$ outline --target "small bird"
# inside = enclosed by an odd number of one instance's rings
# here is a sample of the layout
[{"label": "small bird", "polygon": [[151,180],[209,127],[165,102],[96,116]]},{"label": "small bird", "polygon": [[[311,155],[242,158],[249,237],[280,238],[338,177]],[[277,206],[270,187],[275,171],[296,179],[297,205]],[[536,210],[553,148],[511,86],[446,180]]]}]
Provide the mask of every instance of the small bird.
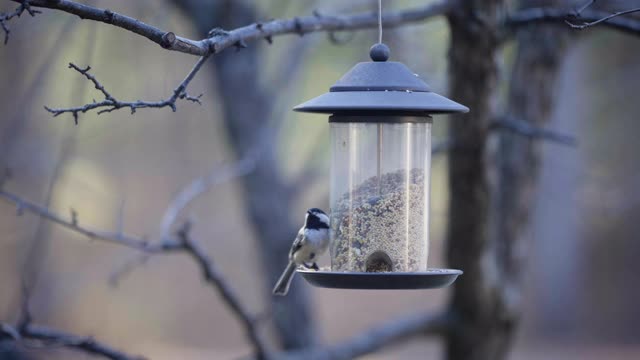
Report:
[{"label": "small bird", "polygon": [[329,218],[325,212],[317,208],[311,208],[306,212],[304,224],[297,234],[289,253],[289,263],[273,289],[273,295],[285,296],[288,293],[289,287],[294,276],[297,266],[301,265],[307,268],[318,270],[316,259],[325,252],[329,244],[330,224]]}]

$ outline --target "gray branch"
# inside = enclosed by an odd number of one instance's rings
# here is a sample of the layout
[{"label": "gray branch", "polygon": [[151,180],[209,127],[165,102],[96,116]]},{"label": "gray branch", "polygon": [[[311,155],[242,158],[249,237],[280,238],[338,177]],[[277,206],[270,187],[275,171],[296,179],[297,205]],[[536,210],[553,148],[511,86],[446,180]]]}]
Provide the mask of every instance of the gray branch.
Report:
[{"label": "gray branch", "polygon": [[[505,25],[512,29],[516,29],[532,25],[544,23],[567,23],[574,28],[583,29],[590,27],[596,24],[626,33],[634,35],[640,35],[640,21],[627,17],[621,17],[623,14],[640,11],[640,8],[612,14],[611,13],[597,10],[585,9],[579,13],[569,11],[555,8],[530,8],[517,11],[509,16],[506,20]],[[578,21],[582,22],[579,24],[575,23]]]},{"label": "gray branch", "polygon": [[53,212],[45,207],[25,199],[5,190],[0,189],[0,198],[14,204],[18,215],[22,215],[25,212],[29,212],[80,234],[92,240],[100,240],[135,249],[147,253],[157,253],[178,250],[182,246],[178,240],[167,240],[160,243],[152,243],[143,238],[133,236],[118,232],[113,232],[94,229],[81,225],[76,217],[75,223],[72,218],[68,219]]},{"label": "gray branch", "polygon": [[44,326],[28,323],[21,326],[13,326],[6,323],[0,323],[0,339],[5,338],[10,338],[19,343],[30,343],[35,341],[39,346],[60,346],[73,349],[94,355],[114,360],[144,360],[144,357],[130,355],[111,346],[98,341],[91,337],[85,336],[80,336]]},{"label": "gray branch", "polygon": [[39,10],[31,9],[29,1],[25,0],[21,0],[19,5],[14,11],[6,13],[0,13],[0,26],[4,32],[5,36],[4,41],[5,46],[8,42],[10,33],[10,29],[7,24],[11,19],[15,17],[19,17],[26,11],[32,17],[41,12]]},{"label": "gray branch", "polygon": [[282,355],[281,359],[286,360],[302,359],[321,360],[341,360],[352,359],[375,352],[385,347],[409,340],[415,336],[444,335],[455,323],[455,317],[450,313],[436,314],[428,313],[408,316],[365,331],[347,340],[333,346],[321,347],[294,352]]},{"label": "gray branch", "polygon": [[494,120],[490,125],[490,130],[504,130],[512,132],[519,135],[533,139],[537,139],[557,143],[563,145],[575,147],[577,144],[577,139],[570,135],[539,127],[527,122],[510,117],[503,117]]},{"label": "gray branch", "polygon": [[[229,31],[218,31],[208,38],[199,40],[195,40],[177,36],[172,32],[163,30],[128,16],[106,9],[102,9],[67,0],[28,0],[30,6],[57,10],[76,15],[80,18],[102,22],[124,29],[145,37],[166,49],[201,56],[215,54],[231,47],[245,47],[247,42],[262,39],[269,41],[275,36],[287,34],[294,34],[303,35],[309,33],[323,31],[357,30],[377,26],[377,14],[371,13],[343,16],[332,16],[314,15],[252,24]],[[386,13],[383,17],[383,26],[388,27],[393,27],[412,22],[424,21],[429,18],[445,14],[457,4],[460,0],[442,0],[436,3],[408,10]],[[20,0],[11,0],[20,4]]]},{"label": "gray branch", "polygon": [[197,178],[181,190],[166,209],[161,222],[161,239],[167,238],[170,234],[172,228],[181,212],[193,201],[201,195],[215,186],[235,178],[245,175],[254,169],[262,151],[261,141],[237,162],[221,167],[217,167],[207,174]]},{"label": "gray branch", "polygon": [[[119,232],[112,232],[96,230],[80,225],[77,215],[67,219],[50,211],[49,209],[24,199],[0,188],[0,198],[16,205],[19,215],[26,211],[58,224],[91,239],[100,240],[132,248],[148,254],[161,254],[181,252],[191,256],[202,270],[204,280],[215,289],[228,307],[244,326],[248,338],[254,349],[256,356],[260,359],[267,358],[267,345],[258,332],[257,323],[246,307],[240,300],[228,282],[197,242],[192,239],[189,232],[191,226],[188,222],[179,230],[175,239],[163,239],[159,242],[151,243],[145,239],[123,234]],[[70,347],[91,346],[91,342],[68,342]],[[40,328],[34,328],[33,334],[39,334],[44,337],[47,331],[34,331]],[[71,339],[85,339],[76,337]],[[114,358],[118,359],[129,359],[127,358]]]},{"label": "gray branch", "polygon": [[200,104],[200,95],[196,97],[189,95],[186,91],[188,86],[207,59],[209,55],[205,55],[199,59],[192,69],[182,82],[174,89],[173,93],[169,98],[159,101],[152,102],[139,100],[131,102],[117,100],[89,71],[92,69],[88,66],[83,69],[72,63],[69,63],[69,68],[73,69],[81,74],[94,84],[95,88],[101,92],[104,97],[103,101],[86,104],[82,106],[66,108],[52,108],[45,106],[46,110],[53,114],[54,117],[65,113],[69,113],[73,115],[75,123],[78,124],[78,119],[79,113],[85,113],[91,110],[98,109],[98,114],[109,112],[123,108],[130,108],[132,115],[137,109],[144,108],[159,108],[170,107],[175,113],[177,100],[182,99],[194,102]]},{"label": "gray branch", "polygon": [[582,21],[579,25],[570,20],[564,20],[572,28],[581,30],[607,21],[610,19],[640,11],[640,8],[630,9],[613,13],[609,15],[594,21],[586,21],[580,17],[582,17],[582,13],[596,2],[596,0],[590,0],[587,2],[575,12],[573,18],[578,21]]},{"label": "gray branch", "polygon": [[44,326],[33,324],[29,306],[29,292],[26,286],[24,286],[20,314],[15,326],[7,323],[0,322],[0,340],[6,339],[10,339],[25,347],[32,348],[64,347],[114,360],[144,360],[144,357],[130,355],[109,345],[97,341],[93,338],[88,336],[80,336]]}]

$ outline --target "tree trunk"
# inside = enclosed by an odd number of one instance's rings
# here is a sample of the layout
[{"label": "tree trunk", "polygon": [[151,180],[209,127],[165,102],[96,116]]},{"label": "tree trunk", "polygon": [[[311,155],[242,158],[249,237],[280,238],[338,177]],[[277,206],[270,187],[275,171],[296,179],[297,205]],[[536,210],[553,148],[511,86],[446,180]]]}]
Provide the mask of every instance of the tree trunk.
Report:
[{"label": "tree trunk", "polygon": [[[269,130],[265,135],[263,130],[270,119],[275,101],[273,91],[266,91],[260,85],[260,76],[264,68],[260,62],[263,57],[257,44],[253,44],[239,53],[229,50],[213,56],[212,60],[215,67],[215,85],[223,106],[224,122],[230,142],[238,156],[242,156],[259,141],[265,141],[262,136],[268,136],[265,147],[261,150],[256,169],[242,179],[245,192],[244,199],[247,215],[254,228],[265,272],[264,279],[268,286],[274,284],[286,265],[289,248],[298,229],[290,218],[293,197],[292,188],[283,176],[275,150],[276,134]],[[308,304],[308,297],[303,287],[293,285],[287,296],[273,300],[273,316],[277,333],[283,348],[288,349],[307,347],[314,343],[314,328]],[[199,32],[205,34],[214,27],[229,29],[256,22],[255,7],[241,1],[221,0],[198,1],[194,0],[173,0],[176,4],[190,16]]]},{"label": "tree trunk", "polygon": [[[449,359],[472,359],[493,360],[506,359],[518,321],[522,259],[520,250],[523,231],[527,223],[535,180],[538,159],[536,148],[531,140],[511,134],[501,134],[495,162],[489,161],[486,152],[487,129],[493,117],[490,105],[496,82],[496,65],[498,12],[502,2],[496,1],[469,2],[449,17],[451,28],[450,71],[450,92],[453,99],[469,106],[471,110],[470,114],[457,117],[451,121],[452,138],[455,147],[450,155],[449,170],[451,195],[448,234],[448,259],[451,266],[466,271],[454,285],[450,309],[457,319],[457,326],[447,335],[447,354]],[[552,109],[553,83],[567,34],[558,35],[558,29],[541,29],[521,30],[517,37],[519,44],[508,100],[507,116],[539,125],[545,123]],[[497,175],[495,183],[490,185],[487,178],[489,173]],[[525,5],[533,5],[534,1],[526,1]]]},{"label": "tree trunk", "polygon": [[[510,322],[510,327],[515,329],[520,313],[522,271],[526,263],[524,256],[525,248],[524,239],[534,201],[533,197],[538,180],[538,170],[541,161],[539,151],[540,142],[511,133],[503,132],[499,134],[498,152],[496,155],[497,179],[492,201],[495,207],[492,222],[492,233],[496,238],[496,259],[501,279],[500,310]],[[508,119],[529,122],[536,126],[543,127],[548,124],[553,110],[556,85],[556,80],[570,35],[570,29],[562,25],[547,25],[543,27],[534,28],[528,27],[519,31],[515,40],[519,44],[510,80],[507,108],[505,115]],[[527,0],[520,2],[524,7],[537,6],[562,6],[564,1],[550,1]],[[512,329],[505,340],[509,342],[514,333]]]},{"label": "tree trunk", "polygon": [[498,13],[503,1],[496,0],[465,1],[448,16],[451,33],[449,56],[450,97],[472,109],[469,114],[452,116],[450,124],[450,136],[453,146],[449,156],[449,183],[450,187],[449,218],[447,233],[447,254],[449,265],[465,272],[455,283],[449,309],[458,321],[456,325],[446,336],[447,359],[473,359],[494,360],[503,358],[505,335],[511,331],[510,323],[502,318],[497,305],[499,301],[499,279],[496,272],[494,245],[489,237],[488,226],[490,203],[489,188],[487,179],[488,167],[485,154],[488,129],[492,116],[491,101],[496,86],[497,68],[495,57],[498,47]]}]

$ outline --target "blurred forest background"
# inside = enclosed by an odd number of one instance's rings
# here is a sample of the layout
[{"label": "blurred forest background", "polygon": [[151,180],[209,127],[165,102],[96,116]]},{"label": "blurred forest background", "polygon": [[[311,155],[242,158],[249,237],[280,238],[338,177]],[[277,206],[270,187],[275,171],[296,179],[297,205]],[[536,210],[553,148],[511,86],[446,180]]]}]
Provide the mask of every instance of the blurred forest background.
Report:
[{"label": "blurred forest background", "polygon": [[[201,106],[181,101],[175,114],[168,109],[81,114],[78,127],[69,114],[53,118],[42,106],[62,107],[80,105],[102,97],[87,80],[66,67],[69,62],[92,67],[93,74],[119,99],[159,99],[168,96],[197,60],[192,56],[163,50],[145,39],[114,27],[47,10],[33,19],[27,15],[12,23],[11,40],[0,50],[0,166],[10,168],[12,176],[3,187],[64,215],[75,209],[81,224],[157,238],[163,212],[175,194],[191,180],[237,158],[223,124],[224,87],[213,82],[221,76],[214,66],[206,66],[190,86],[190,94],[204,93]],[[640,39],[603,28],[594,28],[572,35],[553,86],[555,104],[549,128],[576,136],[577,147],[541,143],[543,158],[525,250],[527,257],[523,318],[511,359],[639,359],[640,355],[640,292],[636,276],[640,271],[640,200],[639,121]],[[15,206],[0,201],[0,320],[15,321],[20,308],[22,280],[30,286],[32,314],[38,322],[79,334],[92,335],[116,347],[154,359],[228,359],[248,354],[242,329],[215,294],[203,284],[198,268],[185,256],[156,256],[115,283],[112,275],[136,254],[129,249],[93,241],[30,214],[17,217]],[[258,41],[230,57],[241,61],[246,51],[260,51],[259,63],[251,64],[261,83],[244,83],[240,74],[234,86],[261,86],[274,95],[272,116],[276,118],[277,141],[271,144],[285,182],[316,169],[291,201],[290,222],[299,225],[306,207],[328,208],[328,127],[325,117],[292,113],[289,108],[324,91],[355,63],[367,60],[368,50],[378,34],[373,30],[334,34],[343,44],[329,42],[325,33],[275,38],[273,45]],[[260,313],[270,309],[269,284],[263,279],[258,246],[241,178],[217,186],[194,202],[185,215],[194,220],[193,232],[251,310]],[[331,344],[387,319],[420,310],[441,308],[447,300],[447,290],[386,292],[315,289],[298,279],[293,286],[307,289],[320,340]],[[441,17],[384,32],[394,60],[401,61],[424,78],[436,92],[447,95],[447,54],[449,35],[446,19]],[[191,38],[199,38],[202,31],[170,1],[116,1],[96,0],[83,3],[106,7]],[[432,220],[430,266],[446,266],[443,250],[447,220],[447,156],[435,156],[432,171]],[[308,15],[313,8],[329,14],[352,10],[373,11],[374,2],[260,0],[252,3],[264,19]],[[373,355],[368,359],[441,358],[441,342],[420,338]],[[516,47],[512,41],[501,49],[499,91],[494,107],[503,108]],[[87,359],[88,355],[57,349],[30,351],[37,358]],[[385,11],[425,4],[423,0],[385,0]],[[435,121],[435,143],[447,138],[447,121]],[[301,63],[297,71],[289,73],[285,55],[294,54]],[[613,9],[629,8],[638,1],[608,1]],[[14,3],[2,2],[2,10],[13,9]]]}]

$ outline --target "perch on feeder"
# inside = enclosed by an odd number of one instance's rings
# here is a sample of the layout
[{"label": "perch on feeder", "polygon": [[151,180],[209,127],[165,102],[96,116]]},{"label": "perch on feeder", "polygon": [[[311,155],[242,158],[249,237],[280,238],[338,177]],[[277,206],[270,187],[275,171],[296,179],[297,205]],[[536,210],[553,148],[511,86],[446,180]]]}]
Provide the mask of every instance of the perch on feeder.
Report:
[{"label": "perch on feeder", "polygon": [[468,112],[468,108],[433,92],[421,79],[402,63],[388,62],[389,48],[379,42],[369,50],[372,61],[357,64],[324,94],[295,107],[294,111],[332,114],[329,118],[332,145],[330,197],[331,217],[331,271],[298,270],[305,279],[315,286],[335,288],[372,289],[422,289],[448,286],[461,274],[460,270],[427,268],[429,236],[429,206],[432,115],[439,114]]}]

